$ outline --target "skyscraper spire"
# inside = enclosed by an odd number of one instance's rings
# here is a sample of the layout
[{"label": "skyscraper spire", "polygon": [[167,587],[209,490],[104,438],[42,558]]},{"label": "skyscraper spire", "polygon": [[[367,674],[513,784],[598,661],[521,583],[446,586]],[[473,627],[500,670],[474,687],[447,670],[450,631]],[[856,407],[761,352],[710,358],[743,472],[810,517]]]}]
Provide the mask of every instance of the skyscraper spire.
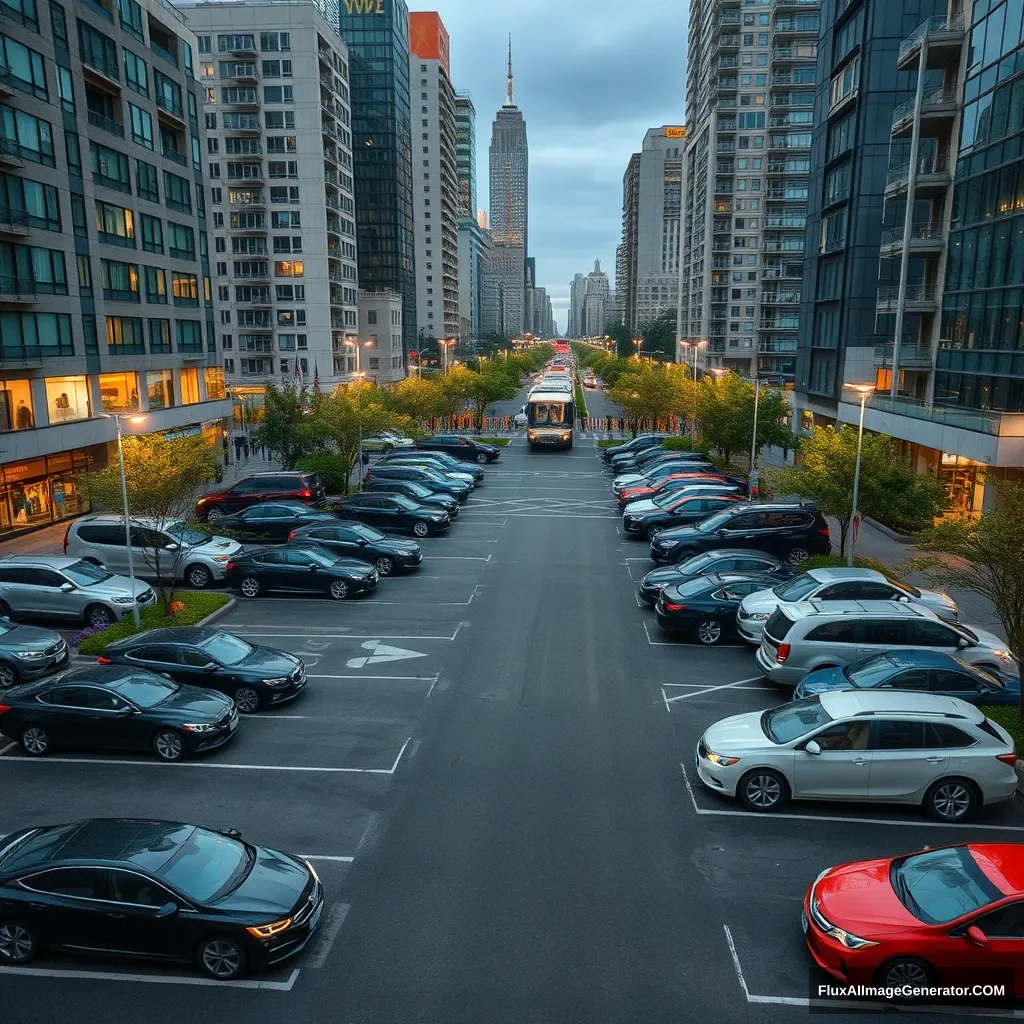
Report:
[{"label": "skyscraper spire", "polygon": [[509,33],[508,67],[507,84],[507,97],[505,106],[510,107],[515,105],[513,95],[512,49],[511,36]]}]

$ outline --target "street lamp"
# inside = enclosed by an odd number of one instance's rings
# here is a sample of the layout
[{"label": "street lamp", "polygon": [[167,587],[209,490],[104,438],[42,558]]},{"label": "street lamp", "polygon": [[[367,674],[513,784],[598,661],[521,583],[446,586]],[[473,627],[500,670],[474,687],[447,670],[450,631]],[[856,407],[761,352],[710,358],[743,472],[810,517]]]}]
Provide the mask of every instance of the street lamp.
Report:
[{"label": "street lamp", "polygon": [[[362,477],[363,453],[362,446],[362,430],[361,407],[356,412],[358,437],[357,448],[357,460],[359,478],[361,483]],[[352,383],[361,384],[366,377],[366,373],[358,371],[353,374]]]},{"label": "street lamp", "polygon": [[442,347],[443,355],[443,360],[444,374],[446,375],[448,371],[448,356],[449,348],[456,344],[456,338],[446,338],[444,339],[439,339],[438,344]]},{"label": "street lamp", "polygon": [[125,542],[127,550],[128,573],[131,584],[131,592],[133,599],[132,608],[135,627],[139,629],[141,625],[138,602],[134,600],[135,594],[135,577],[126,478],[123,450],[121,421],[125,417],[131,424],[139,424],[144,423],[147,417],[141,414],[131,415],[126,417],[122,414],[112,413],[113,414],[101,413],[100,417],[112,419],[115,423],[119,462],[120,480],[125,532]]},{"label": "street lamp", "polygon": [[643,338],[637,338],[633,340],[633,344],[636,348],[636,358],[640,361],[640,352],[643,341]]},{"label": "street lamp", "polygon": [[683,341],[679,344],[685,349],[693,348],[693,354],[692,365],[694,389],[693,416],[691,420],[691,450],[695,450],[697,407],[697,369],[698,353],[701,348],[709,344],[708,340],[696,341],[690,342]]},{"label": "street lamp", "polygon": [[844,383],[843,387],[852,390],[860,395],[860,409],[857,450],[853,488],[850,541],[847,553],[847,565],[852,568],[854,561],[854,551],[856,536],[858,503],[859,497],[859,481],[861,466],[862,447],[865,407],[866,400],[875,391],[875,386],[870,384],[856,384]]}]

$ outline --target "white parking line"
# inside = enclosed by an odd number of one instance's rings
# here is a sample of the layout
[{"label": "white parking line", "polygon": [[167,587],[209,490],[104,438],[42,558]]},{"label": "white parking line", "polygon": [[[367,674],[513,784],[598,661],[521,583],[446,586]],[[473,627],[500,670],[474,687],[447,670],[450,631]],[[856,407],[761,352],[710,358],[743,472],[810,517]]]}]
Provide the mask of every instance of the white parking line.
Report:
[{"label": "white parking line", "polygon": [[995,831],[1024,832],[1024,826],[968,823],[950,823],[933,821],[923,817],[912,819],[878,819],[854,816],[824,815],[793,813],[782,813],[776,814],[738,810],[732,810],[701,808],[698,804],[684,764],[680,763],[686,789],[695,813],[700,816],[739,817],[776,822],[790,820],[857,824],[950,828]]},{"label": "white parking line", "polygon": [[[432,560],[469,560],[490,562],[493,555],[484,556],[454,556],[432,555],[426,556]],[[423,578],[435,578],[433,577],[420,577]]]},{"label": "white parking line", "polygon": [[232,981],[223,981],[197,976],[150,975],[100,971],[68,970],[30,966],[24,967],[5,966],[0,968],[0,976],[13,975],[79,980],[129,982],[170,985],[207,986],[291,992],[299,973],[299,969],[293,969],[287,981],[280,982],[251,979]]},{"label": "white parking line", "polygon": [[438,676],[423,676],[349,675],[307,674],[307,679],[338,680],[408,681],[431,682],[436,682]]},{"label": "white parking line", "polygon": [[276,632],[276,630],[294,627],[262,626],[248,626],[232,629],[233,634],[241,636],[258,636],[288,639],[294,638],[307,639],[343,639],[362,640],[366,639],[385,640],[413,640],[453,642],[462,628],[461,622],[451,636],[425,635],[387,635],[378,633],[366,634],[344,633],[340,632],[328,633],[313,632],[311,629],[301,633]]},{"label": "white parking line", "polygon": [[748,646],[744,644],[725,644],[711,645],[707,646],[694,643],[688,643],[681,641],[653,641],[646,621],[643,625],[648,644],[654,646],[667,646],[689,648],[700,647],[703,649],[714,649],[718,650],[727,649],[744,649]]},{"label": "white parking line", "polygon": [[316,939],[314,948],[309,955],[308,966],[312,969],[319,969],[323,967],[339,933],[351,908],[351,904],[343,903],[335,903],[331,907]]},{"label": "white parking line", "polygon": [[[708,693],[726,689],[743,687],[746,684],[758,682],[764,678],[760,676],[752,678],[741,680],[732,683],[710,686],[706,686],[693,692],[677,695],[667,699],[671,703]],[[694,684],[675,684],[669,683],[668,685],[686,686]],[[769,689],[766,687],[757,687],[754,689]]]},{"label": "white parking line", "polygon": [[296,855],[301,858],[307,860],[346,863],[350,863],[354,861],[354,857],[350,856],[322,855],[310,854],[303,853]]},{"label": "white parking line", "polygon": [[669,714],[672,714],[672,710],[667,698],[664,686],[662,686],[661,689],[662,696],[666,709]]}]

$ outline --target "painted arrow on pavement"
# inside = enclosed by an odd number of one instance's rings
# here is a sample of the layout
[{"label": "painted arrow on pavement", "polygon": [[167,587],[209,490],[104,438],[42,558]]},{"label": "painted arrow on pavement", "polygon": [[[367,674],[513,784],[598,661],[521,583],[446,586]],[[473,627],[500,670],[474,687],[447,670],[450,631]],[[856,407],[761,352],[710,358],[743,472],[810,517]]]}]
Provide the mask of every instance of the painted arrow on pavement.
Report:
[{"label": "painted arrow on pavement", "polygon": [[366,656],[361,656],[347,661],[347,666],[351,668],[360,668],[371,665],[422,657],[427,656],[423,653],[386,645],[378,640],[369,640],[361,644],[362,649],[373,652]]}]

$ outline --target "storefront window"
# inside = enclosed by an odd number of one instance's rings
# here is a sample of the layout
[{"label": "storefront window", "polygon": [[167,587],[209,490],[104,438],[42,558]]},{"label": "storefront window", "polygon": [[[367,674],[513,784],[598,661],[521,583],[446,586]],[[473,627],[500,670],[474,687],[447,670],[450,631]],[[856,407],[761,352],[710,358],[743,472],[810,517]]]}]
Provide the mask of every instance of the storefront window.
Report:
[{"label": "storefront window", "polygon": [[198,403],[200,400],[198,370],[197,368],[185,368],[181,370],[181,404],[185,405]]},{"label": "storefront window", "polygon": [[49,421],[52,424],[89,418],[90,414],[90,406],[87,377],[83,376],[46,378],[45,383]]},{"label": "storefront window", "polygon": [[103,411],[108,413],[135,412],[139,410],[138,373],[109,373],[99,375],[99,386]]},{"label": "storefront window", "polygon": [[150,410],[155,410],[169,408],[175,406],[172,370],[160,370],[158,371],[147,371],[146,376]]},{"label": "storefront window", "polygon": [[0,382],[0,431],[8,431],[33,428],[35,423],[30,383],[28,380],[8,380]]},{"label": "storefront window", "polygon": [[79,481],[91,463],[99,467],[106,465],[106,444],[59,454],[22,463],[5,465],[0,472],[0,535],[44,525],[86,512],[90,507],[85,493],[79,490]]},{"label": "storefront window", "polygon": [[204,370],[207,393],[207,400],[223,399],[226,395],[225,380],[225,375],[223,367],[208,367]]}]

